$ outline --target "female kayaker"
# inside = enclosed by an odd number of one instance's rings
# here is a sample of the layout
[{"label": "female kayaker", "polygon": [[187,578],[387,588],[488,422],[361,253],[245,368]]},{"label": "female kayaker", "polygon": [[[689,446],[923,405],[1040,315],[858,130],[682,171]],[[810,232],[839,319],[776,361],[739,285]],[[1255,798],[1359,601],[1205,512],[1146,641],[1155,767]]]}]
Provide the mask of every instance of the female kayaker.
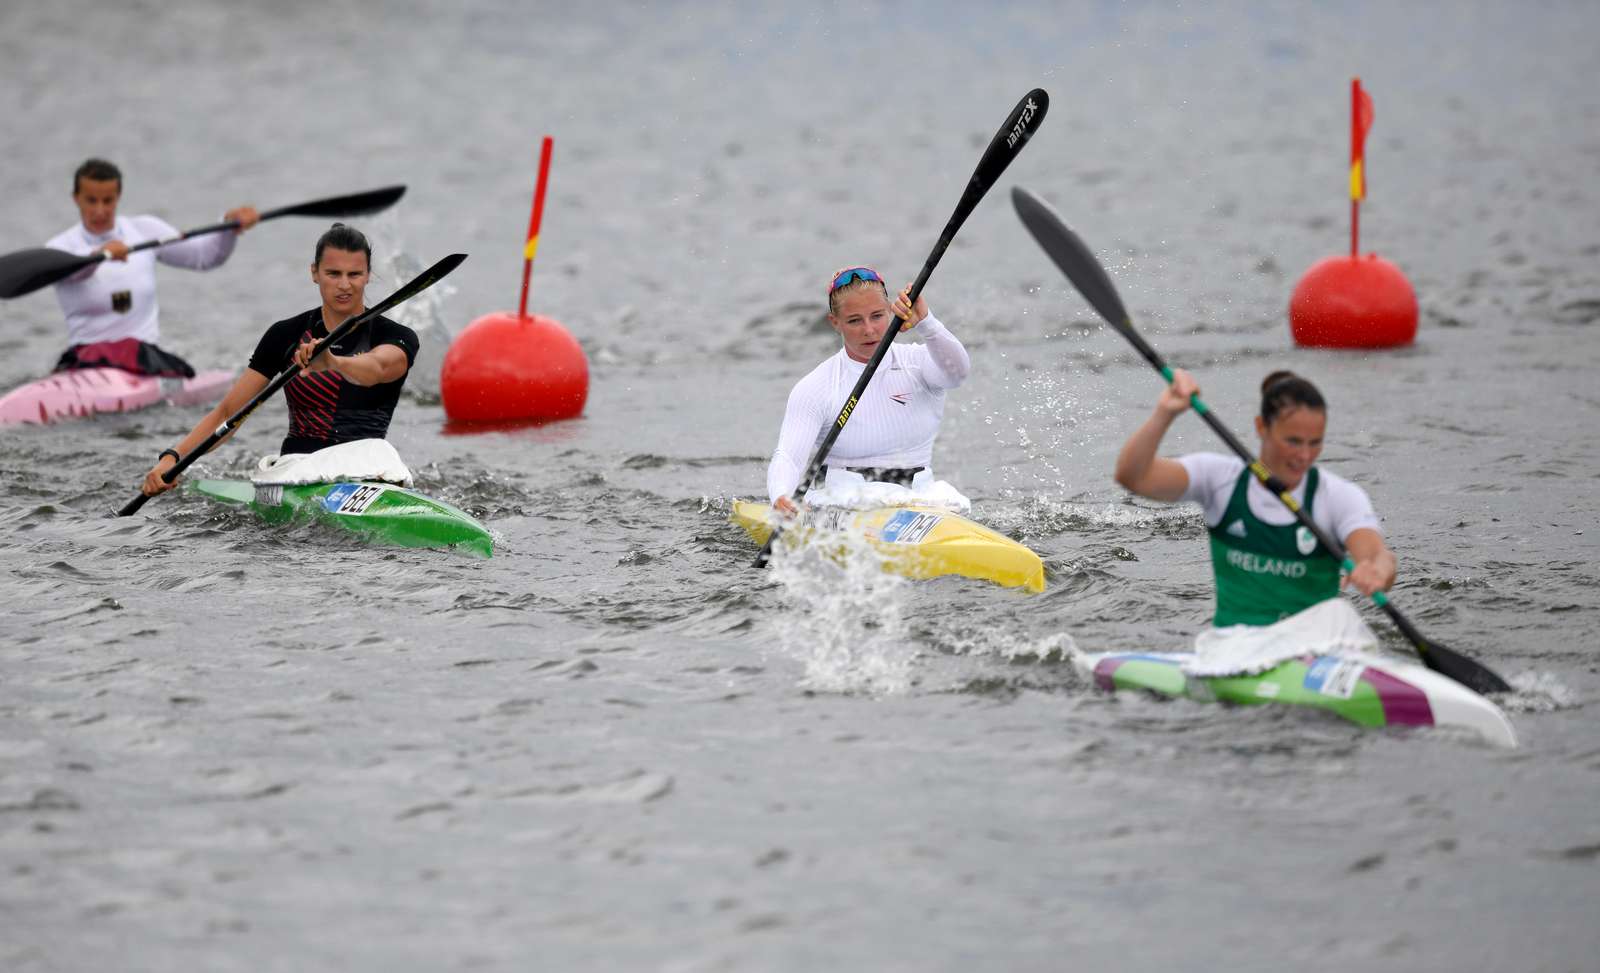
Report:
[{"label": "female kayaker", "polygon": [[883,279],[868,267],[839,270],[830,280],[828,322],[843,340],[841,350],[811,371],[793,387],[767,477],[768,493],[777,509],[793,514],[797,508],[788,495],[799,485],[814,446],[834,420],[896,315],[905,322],[901,327],[924,338],[923,345],[893,343],[830,451],[827,465],[855,473],[867,480],[910,486],[915,475],[931,466],[932,448],[940,426],[947,391],[960,385],[970,372],[970,356],[957,338],[930,313],[924,297],[911,306],[907,287],[891,305]]},{"label": "female kayaker", "polygon": [[224,264],[233,251],[237,237],[259,221],[257,210],[248,206],[228,210],[223,219],[240,222],[237,231],[213,233],[129,255],[130,247],[150,240],[175,238],[180,233],[162,219],[147,215],[123,217],[117,215],[123,179],[116,165],[101,159],[88,159],[75,171],[72,197],[80,212],[80,222],[46,242],[48,247],[82,256],[103,252],[108,257],[55,284],[56,296],[66,318],[69,347],[59,360],[55,370],[111,366],[138,374],[191,378],[196,372],[182,359],[158,347],[160,337],[155,262],[196,270],[208,270]]},{"label": "female kayaker", "polygon": [[260,339],[247,367],[221,402],[175,447],[163,451],[144,479],[143,491],[150,496],[172,488],[161,476],[260,391],[291,361],[303,370],[283,386],[290,413],[289,431],[281,447],[281,454],[305,454],[348,441],[384,438],[419,343],[414,331],[380,315],[311,360],[315,344],[349,318],[364,312],[364,289],[369,280],[371,248],[364,234],[337,222],[318,239],[310,274],[322,297],[321,306],[273,324]]},{"label": "female kayaker", "polygon": [[[1190,374],[1177,369],[1151,417],[1127,440],[1116,462],[1115,481],[1138,495],[1166,502],[1190,501],[1200,504],[1209,534],[1216,585],[1215,627],[1270,625],[1338,595],[1341,567],[1275,495],[1264,487],[1237,456],[1195,452],[1175,459],[1156,457],[1157,448],[1174,419],[1188,409],[1198,386]],[[1342,542],[1356,565],[1344,583],[1366,594],[1388,589],[1395,581],[1396,561],[1384,542],[1372,504],[1362,488],[1314,465],[1322,450],[1327,420],[1326,400],[1310,382],[1288,371],[1275,371],[1263,380],[1260,412],[1254,422],[1261,444],[1259,458],[1288,488],[1317,524]]]}]

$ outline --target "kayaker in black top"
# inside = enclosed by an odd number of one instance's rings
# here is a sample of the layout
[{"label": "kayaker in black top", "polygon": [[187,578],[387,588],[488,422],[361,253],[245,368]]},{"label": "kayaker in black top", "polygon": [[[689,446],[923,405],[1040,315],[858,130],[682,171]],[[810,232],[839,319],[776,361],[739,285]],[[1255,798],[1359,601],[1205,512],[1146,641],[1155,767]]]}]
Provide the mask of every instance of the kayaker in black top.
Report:
[{"label": "kayaker in black top", "polygon": [[144,479],[142,491],[151,496],[174,487],[161,477],[184,454],[200,445],[219,425],[267,387],[273,377],[292,361],[304,370],[284,386],[290,412],[290,431],[281,448],[282,453],[304,453],[356,439],[383,438],[419,344],[415,332],[381,315],[311,361],[314,344],[349,318],[364,312],[364,290],[369,278],[371,248],[363,234],[337,222],[317,241],[311,276],[322,294],[321,307],[274,324],[261,339],[246,369],[220,403],[208,413],[180,443],[163,452]]},{"label": "kayaker in black top", "polygon": [[[389,345],[403,352],[406,369],[413,363],[419,342],[413,331],[381,315],[336,344],[283,386],[290,413],[290,428],[280,450],[282,454],[306,453],[355,439],[384,438],[408,371],[391,381],[365,385],[340,371],[336,359],[343,361]],[[272,325],[260,340],[248,368],[266,376],[275,375],[288,365],[302,346],[315,343],[328,335],[321,306]]]}]

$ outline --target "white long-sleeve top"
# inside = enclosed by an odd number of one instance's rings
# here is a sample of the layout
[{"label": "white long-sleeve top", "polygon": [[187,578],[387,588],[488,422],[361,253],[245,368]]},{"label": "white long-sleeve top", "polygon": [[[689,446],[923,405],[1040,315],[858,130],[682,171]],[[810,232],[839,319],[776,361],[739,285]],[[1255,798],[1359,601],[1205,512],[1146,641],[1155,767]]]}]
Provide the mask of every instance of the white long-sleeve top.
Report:
[{"label": "white long-sleeve top", "polygon": [[[152,344],[159,340],[159,311],[156,293],[155,261],[188,269],[209,270],[224,263],[234,250],[237,234],[226,230],[131,254],[126,261],[104,260],[56,284],[56,295],[67,321],[69,346],[133,337]],[[161,219],[147,215],[127,217],[118,216],[110,233],[93,235],[80,222],[47,241],[47,247],[86,256],[115,238],[131,247],[153,239],[170,239],[180,232]]]},{"label": "white long-sleeve top", "polygon": [[[910,332],[896,337],[831,450],[826,462],[831,466],[852,467],[907,468],[930,466],[933,445],[941,424],[947,391],[960,385],[970,372],[970,357],[960,341],[930,313]],[[778,441],[768,467],[767,486],[771,500],[790,494],[798,486],[812,451],[835,420],[866,365],[850,358],[842,347],[838,353],[821,363],[792,387]],[[901,343],[910,336],[922,337],[923,345]]]}]

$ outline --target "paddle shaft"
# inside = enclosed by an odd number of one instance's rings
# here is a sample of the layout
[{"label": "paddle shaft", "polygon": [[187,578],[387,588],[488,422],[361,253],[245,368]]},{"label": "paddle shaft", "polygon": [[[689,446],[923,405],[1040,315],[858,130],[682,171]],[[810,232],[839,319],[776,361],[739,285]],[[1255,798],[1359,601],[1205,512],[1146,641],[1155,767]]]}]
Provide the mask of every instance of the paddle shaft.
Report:
[{"label": "paddle shaft", "polygon": [[[1017,187],[1012,196],[1020,217],[1042,247],[1090,304],[1171,384],[1174,371],[1135,328],[1107,273],[1085,244],[1042,201]],[[1512,688],[1503,678],[1471,659],[1425,638],[1381,589],[1370,596],[1413,645],[1427,666],[1479,692],[1506,692]],[[1191,407],[1247,466],[1254,476],[1280,499],[1347,573],[1356,567],[1341,543],[1319,527],[1283,484],[1214,415],[1197,393],[1190,396]]]},{"label": "paddle shaft", "polygon": [[[108,258],[104,250],[82,255],[46,248],[33,248],[0,256],[0,298],[15,298],[60,281]],[[361,215],[380,211],[392,205],[405,193],[405,185],[396,185],[349,195],[321,199],[265,211],[259,214],[259,222],[285,216],[330,217]],[[229,230],[237,230],[243,225],[237,220],[226,220],[218,223],[189,230],[170,238],[149,240],[128,247],[128,254],[165,246],[203,235]]]},{"label": "paddle shaft", "polygon": [[[454,254],[443,259],[376,306],[348,319],[315,346],[311,356],[312,360],[354,330],[433,285],[466,259],[466,254]],[[303,369],[298,363],[291,362],[263,389],[220,425],[203,441],[176,461],[173,467],[163,473],[161,478],[168,483],[174,482],[180,474],[243,424],[254,411]],[[151,497],[142,492],[118,510],[118,516],[127,517],[137,512]]]},{"label": "paddle shaft", "polygon": [[[993,184],[1035,133],[1048,109],[1049,97],[1042,89],[1034,89],[1021,99],[985,150],[959,202],[909,291],[909,303],[913,306],[958,231]],[[798,503],[802,500],[821,471],[831,450],[904,323],[904,319],[896,315],[871,357],[836,418],[814,451],[805,472],[791,498]],[[755,559],[754,567],[765,567],[783,528],[777,523]]]},{"label": "paddle shaft", "polygon": [[[128,254],[175,244],[196,237],[229,230],[239,230],[243,224],[235,218],[184,231],[173,237],[162,239],[153,239],[128,247]],[[293,205],[260,212],[258,216],[258,223],[289,215],[323,215],[319,213],[305,213],[308,204]],[[86,263],[93,263],[108,259],[105,253],[101,251],[87,256]],[[321,201],[324,207],[327,201]]]},{"label": "paddle shaft", "polygon": [[[1355,563],[1341,543],[1321,527],[1292,495],[1290,489],[1250,452],[1214,414],[1197,393],[1189,396],[1192,408],[1246,465],[1255,478],[1277,497],[1316,538],[1347,574],[1355,570]],[[1386,592],[1380,589],[1370,593],[1371,600],[1382,609],[1399,630],[1417,649],[1424,660],[1434,667],[1433,646],[1389,600]],[[1173,380],[1173,370],[1130,328],[1125,334],[1170,384]],[[1486,691],[1503,692],[1512,688],[1499,677],[1483,670],[1501,684]]]}]

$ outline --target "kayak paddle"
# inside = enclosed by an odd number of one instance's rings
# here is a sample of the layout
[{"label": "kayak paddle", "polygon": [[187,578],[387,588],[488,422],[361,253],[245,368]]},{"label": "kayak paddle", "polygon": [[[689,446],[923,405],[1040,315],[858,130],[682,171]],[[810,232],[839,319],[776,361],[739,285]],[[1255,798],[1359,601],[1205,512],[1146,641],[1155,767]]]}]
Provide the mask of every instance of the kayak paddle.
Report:
[{"label": "kayak paddle", "polygon": [[[1106,270],[1080,238],[1044,202],[1020,187],[1013,187],[1012,198],[1020,219],[1052,260],[1096,311],[1132,344],[1147,361],[1171,384],[1174,371],[1136,330]],[[1480,693],[1508,692],[1513,688],[1499,676],[1481,664],[1424,637],[1380,589],[1370,596],[1416,649],[1426,666]],[[1261,463],[1214,415],[1197,394],[1191,396],[1191,407],[1248,467],[1255,477],[1284,503],[1348,573],[1356,566],[1339,542],[1321,529],[1292,496],[1288,488]]]},{"label": "kayak paddle", "polygon": [[[102,251],[82,256],[50,248],[32,248],[0,256],[0,298],[16,298],[57,282],[88,266],[107,259]],[[403,184],[365,192],[317,200],[262,212],[259,216],[261,222],[283,216],[332,218],[365,215],[386,209],[400,199],[406,188]],[[173,238],[147,241],[130,247],[129,253],[163,246],[201,235],[240,228],[237,219],[222,222],[186,231]]]},{"label": "kayak paddle", "polygon": [[[909,292],[910,302],[914,305],[929,278],[959,229],[997,179],[1032,137],[1047,111],[1049,99],[1045,90],[1036,88],[1024,96],[988,145],[944,229]],[[797,503],[802,500],[821,470],[831,449],[903,324],[897,315],[875,350],[837,417],[816,449],[792,498]],[[779,523],[773,529],[754,562],[756,568],[766,567],[772,549],[783,530]]]},{"label": "kayak paddle", "polygon": [[[327,348],[360,326],[427,289],[452,271],[467,258],[467,254],[451,254],[400,288],[378,305],[348,319],[316,345],[311,356],[313,360]],[[161,476],[166,482],[171,483],[194,462],[232,433],[264,402],[301,371],[301,366],[292,362],[261,391],[253,397],[239,410],[218,426],[214,432],[192,450],[178,459],[173,467]],[[118,510],[117,515],[125,517],[137,512],[151,497],[142,492]]]}]

